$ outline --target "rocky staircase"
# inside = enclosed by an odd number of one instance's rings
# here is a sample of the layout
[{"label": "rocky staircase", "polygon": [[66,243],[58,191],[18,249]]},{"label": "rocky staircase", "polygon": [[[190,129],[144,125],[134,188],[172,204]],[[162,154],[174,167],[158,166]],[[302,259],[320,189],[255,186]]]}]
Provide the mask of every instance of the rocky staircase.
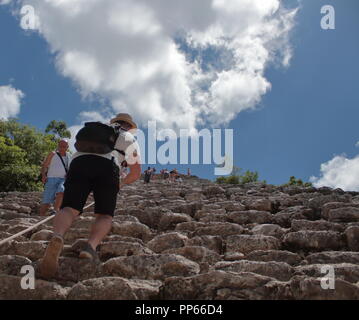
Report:
[{"label": "rocky staircase", "polygon": [[[242,299],[359,299],[359,193],[327,188],[281,187],[257,183],[242,186],[228,185],[219,185],[192,176],[180,184],[168,184],[158,179],[147,185],[140,181],[123,189],[120,194],[111,232],[99,247],[100,265],[78,258],[78,253],[86,241],[93,218],[92,206],[82,214],[65,237],[65,247],[60,260],[60,268],[53,280],[45,281],[37,275],[38,266],[52,233],[52,221],[44,224],[28,233],[0,246],[0,299],[156,299],[160,300],[197,299],[213,300]],[[13,193],[0,193],[0,241],[42,220],[37,214],[42,193]],[[34,266],[36,282],[34,291],[21,289],[21,268],[26,265]],[[329,270],[334,270],[334,289],[322,287]]]}]

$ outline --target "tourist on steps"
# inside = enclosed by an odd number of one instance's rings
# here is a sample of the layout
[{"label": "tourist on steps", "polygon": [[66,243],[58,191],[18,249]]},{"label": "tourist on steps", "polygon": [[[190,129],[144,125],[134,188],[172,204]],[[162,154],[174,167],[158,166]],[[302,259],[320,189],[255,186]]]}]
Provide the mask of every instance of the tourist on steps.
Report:
[{"label": "tourist on steps", "polygon": [[42,177],[42,182],[44,185],[44,189],[42,203],[39,212],[40,216],[45,216],[52,203],[54,206],[54,211],[58,212],[62,203],[64,191],[64,185],[65,179],[69,164],[68,143],[67,139],[61,139],[58,143],[57,150],[52,152],[47,156],[42,165],[41,173]]},{"label": "tourist on steps", "polygon": [[[64,198],[61,209],[54,219],[54,234],[46,250],[40,265],[40,273],[43,278],[50,278],[54,276],[58,268],[58,260],[64,245],[63,237],[75,220],[82,212],[89,194],[93,192],[95,203],[94,212],[96,218],[92,226],[87,244],[80,253],[79,258],[90,259],[95,262],[99,262],[96,248],[111,230],[118,193],[122,186],[130,184],[139,179],[141,174],[140,153],[138,143],[130,132],[138,128],[129,114],[120,114],[111,120],[111,125],[94,122],[86,123],[76,136],[76,142],[75,146],[77,150],[72,159],[65,184]],[[129,169],[129,174],[120,182],[120,166],[125,162]]]}]

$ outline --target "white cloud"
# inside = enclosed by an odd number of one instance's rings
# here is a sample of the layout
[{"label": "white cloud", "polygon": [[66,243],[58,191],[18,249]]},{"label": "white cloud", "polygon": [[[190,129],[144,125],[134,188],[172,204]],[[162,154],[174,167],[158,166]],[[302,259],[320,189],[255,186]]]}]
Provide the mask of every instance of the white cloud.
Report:
[{"label": "white cloud", "polygon": [[[255,107],[271,86],[263,73],[270,62],[280,61],[283,66],[289,66],[292,53],[289,41],[289,32],[293,27],[296,10],[285,10],[278,0],[150,0],[46,0],[26,0],[26,4],[32,5],[40,22],[38,31],[47,41],[56,57],[56,66],[61,74],[71,79],[84,97],[95,95],[110,101],[113,113],[127,112],[132,114],[139,124],[146,125],[148,120],[157,120],[158,127],[195,129],[200,125],[223,125],[234,119],[239,112]],[[209,58],[208,51],[217,52],[217,56]],[[181,50],[181,44],[187,46],[188,50]]]},{"label": "white cloud", "polygon": [[12,0],[0,0],[0,5],[5,5],[9,4]]},{"label": "white cloud", "polygon": [[311,177],[310,180],[316,188],[317,187],[326,186],[334,188],[340,188],[346,191],[359,191],[359,155],[351,159],[347,158],[344,154],[339,156],[336,156],[328,162],[322,164],[320,169],[321,173],[321,177]]},{"label": "white cloud", "polygon": [[6,120],[11,117],[15,117],[19,114],[20,110],[21,100],[24,96],[23,92],[14,88],[10,85],[6,86],[0,86],[0,119],[4,119]]}]

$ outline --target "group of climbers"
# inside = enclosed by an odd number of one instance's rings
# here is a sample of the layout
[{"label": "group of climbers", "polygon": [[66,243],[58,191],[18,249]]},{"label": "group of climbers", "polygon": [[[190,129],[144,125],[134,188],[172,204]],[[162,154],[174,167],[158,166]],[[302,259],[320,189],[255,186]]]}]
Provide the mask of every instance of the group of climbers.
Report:
[{"label": "group of climbers", "polygon": [[[40,209],[40,215],[45,216],[52,203],[54,204],[54,232],[40,264],[40,272],[43,278],[50,278],[54,276],[58,268],[58,260],[64,246],[64,236],[78,216],[82,213],[89,194],[93,193],[95,204],[94,210],[95,220],[91,228],[87,244],[80,253],[78,257],[99,261],[96,248],[111,230],[112,222],[117,199],[117,195],[122,186],[133,183],[140,178],[141,174],[140,148],[133,134],[137,126],[130,115],[123,113],[118,115],[107,124],[96,122],[89,122],[77,133],[75,146],[76,152],[71,157],[68,151],[69,145],[67,139],[61,139],[58,143],[58,149],[47,156],[42,166],[42,181],[44,185],[43,199]],[[159,176],[167,183],[184,182],[177,169],[170,170],[162,169]],[[150,183],[151,179],[156,179],[156,169],[149,167],[144,172],[144,183]],[[186,175],[191,176],[189,167]]]}]

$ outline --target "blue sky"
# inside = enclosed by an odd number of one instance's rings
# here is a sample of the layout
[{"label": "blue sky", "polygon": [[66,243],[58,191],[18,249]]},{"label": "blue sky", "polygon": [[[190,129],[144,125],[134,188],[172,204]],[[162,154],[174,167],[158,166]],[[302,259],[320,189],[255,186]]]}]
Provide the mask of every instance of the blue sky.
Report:
[{"label": "blue sky", "polygon": [[[293,48],[293,56],[287,68],[272,64],[265,71],[265,77],[271,84],[271,90],[264,95],[255,109],[242,111],[225,127],[234,129],[234,139],[235,165],[245,169],[258,171],[260,178],[274,184],[285,183],[293,175],[306,181],[312,176],[320,176],[320,165],[329,161],[336,155],[344,154],[349,159],[356,157],[359,151],[355,144],[359,140],[357,120],[359,116],[359,85],[357,79],[359,72],[359,2],[355,0],[302,0],[295,20],[296,24],[290,34],[290,42]],[[0,86],[10,85],[20,90],[25,94],[18,117],[20,121],[35,126],[42,131],[51,120],[64,120],[70,126],[79,124],[79,112],[102,109],[106,103],[93,99],[82,99],[79,91],[71,79],[60,74],[55,65],[55,55],[50,52],[49,46],[45,39],[36,32],[26,32],[20,28],[18,19],[12,15],[8,6],[0,6]],[[327,4],[334,5],[336,16],[336,30],[322,30],[320,26],[321,15],[320,10],[322,6]],[[192,165],[192,173],[205,178],[213,179],[213,165]],[[298,6],[298,1],[283,1],[289,6]],[[189,166],[169,165],[168,168],[178,167],[182,172]]]}]

